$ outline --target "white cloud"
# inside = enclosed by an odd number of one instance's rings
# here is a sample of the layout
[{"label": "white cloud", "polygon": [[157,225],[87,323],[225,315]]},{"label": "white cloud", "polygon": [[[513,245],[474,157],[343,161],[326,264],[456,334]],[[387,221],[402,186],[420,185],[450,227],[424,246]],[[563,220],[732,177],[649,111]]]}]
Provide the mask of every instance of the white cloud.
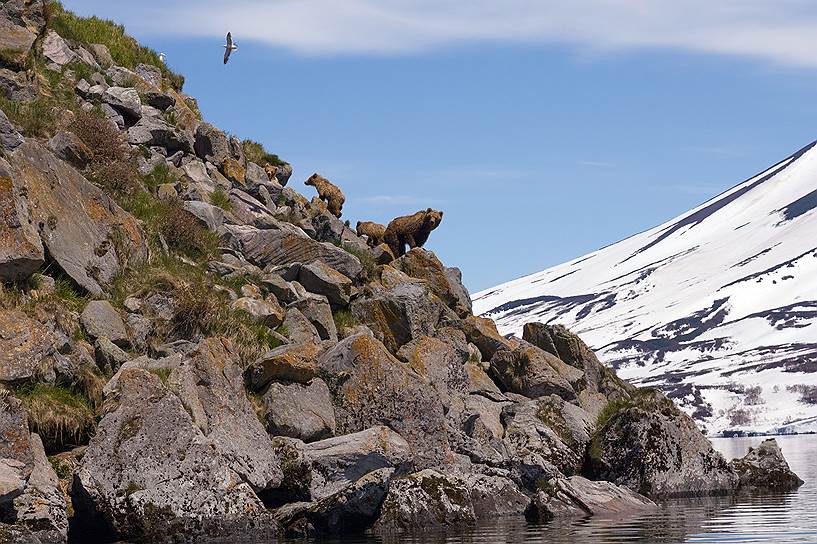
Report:
[{"label": "white cloud", "polygon": [[142,32],[160,32],[221,37],[229,28],[239,41],[255,40],[307,54],[392,54],[417,52],[443,46],[479,42],[567,44],[586,52],[603,52],[637,48],[662,48],[751,57],[788,65],[817,66],[814,37],[817,33],[817,4],[811,0],[590,0],[257,0],[181,0],[162,7],[160,18],[145,9],[141,18],[133,11],[125,13],[129,25],[137,25]]}]

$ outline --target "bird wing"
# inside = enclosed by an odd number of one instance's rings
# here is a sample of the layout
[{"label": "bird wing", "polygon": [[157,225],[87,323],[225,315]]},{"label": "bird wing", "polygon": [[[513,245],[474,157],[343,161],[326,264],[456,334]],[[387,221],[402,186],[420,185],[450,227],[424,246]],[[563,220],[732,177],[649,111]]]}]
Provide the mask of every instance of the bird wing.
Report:
[{"label": "bird wing", "polygon": [[232,51],[229,47],[225,49],[224,60],[223,59],[224,64],[227,64],[228,61]]},{"label": "bird wing", "polygon": [[226,38],[227,49],[231,49],[233,45],[233,41],[232,39],[231,32],[228,32]]}]

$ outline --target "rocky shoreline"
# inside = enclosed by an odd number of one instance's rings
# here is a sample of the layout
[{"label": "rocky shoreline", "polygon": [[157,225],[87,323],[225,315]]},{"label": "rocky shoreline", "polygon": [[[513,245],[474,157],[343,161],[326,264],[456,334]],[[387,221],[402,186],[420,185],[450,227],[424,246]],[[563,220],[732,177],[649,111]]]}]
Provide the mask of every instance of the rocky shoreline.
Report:
[{"label": "rocky shoreline", "polygon": [[540,521],[572,516],[617,515],[657,508],[661,498],[797,488],[803,482],[792,473],[773,438],[730,464],[715,450],[693,421],[657,390],[639,389],[619,379],[578,337],[559,325],[527,324],[523,339],[502,337],[491,320],[474,316],[459,270],[447,267],[422,246],[444,215],[430,208],[381,226],[369,223],[366,237],[339,219],[344,198],[339,188],[321,176],[311,178],[321,197],[310,200],[286,186],[293,168],[258,144],[233,138],[201,120],[195,100],[181,92],[181,79],[112,24],[96,32],[107,44],[83,41],[87,22],[43,1],[6,0],[0,7],[0,304],[0,542],[200,542],[209,538],[270,538],[369,531],[387,533],[469,523],[500,515]]}]

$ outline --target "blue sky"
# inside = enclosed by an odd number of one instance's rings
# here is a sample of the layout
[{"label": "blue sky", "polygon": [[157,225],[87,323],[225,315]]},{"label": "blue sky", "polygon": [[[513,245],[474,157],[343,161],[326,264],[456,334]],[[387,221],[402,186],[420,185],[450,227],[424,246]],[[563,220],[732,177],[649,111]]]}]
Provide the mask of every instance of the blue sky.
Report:
[{"label": "blue sky", "polygon": [[[229,2],[65,0],[65,6],[82,15],[95,14],[122,22],[141,42],[167,54],[169,66],[187,76],[186,91],[197,98],[207,120],[239,136],[256,139],[294,165],[293,186],[311,197],[314,190],[301,184],[314,171],[340,184],[347,196],[343,218],[381,221],[429,207],[445,210],[445,219],[427,243],[449,266],[459,266],[472,292],[569,260],[667,220],[763,169],[817,137],[817,8],[804,0],[723,0],[714,7],[702,0],[587,0],[576,2],[457,0],[240,0]],[[230,29],[240,47],[227,67],[221,65],[223,34]]]}]

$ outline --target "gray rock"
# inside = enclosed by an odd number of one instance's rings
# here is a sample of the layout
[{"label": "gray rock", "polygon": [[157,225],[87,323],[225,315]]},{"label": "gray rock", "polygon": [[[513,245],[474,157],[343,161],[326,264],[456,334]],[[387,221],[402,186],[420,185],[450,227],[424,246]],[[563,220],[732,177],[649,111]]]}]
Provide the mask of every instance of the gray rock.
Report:
[{"label": "gray rock", "polygon": [[[91,159],[91,151],[75,134],[67,131],[59,131],[50,139],[48,144],[50,149],[59,157],[80,169],[85,168],[89,163]],[[0,119],[0,124],[2,123],[2,119]]]},{"label": "gray rock", "polygon": [[1,382],[12,383],[33,378],[40,369],[40,363],[56,351],[57,339],[53,333],[40,323],[30,318],[24,313],[18,310],[0,310],[0,377]]},{"label": "gray rock", "polygon": [[0,150],[7,152],[12,151],[21,145],[24,140],[22,135],[18,132],[2,110],[0,110]]},{"label": "gray rock", "polygon": [[290,307],[298,309],[313,325],[318,332],[322,340],[329,340],[333,342],[337,342],[337,330],[329,303],[325,296],[313,294],[308,294],[305,297],[291,304]]},{"label": "gray rock", "polygon": [[232,468],[232,463],[223,456],[215,440],[207,436],[196,426],[179,398],[164,387],[159,377],[141,369],[127,369],[121,374],[115,400],[107,401],[104,414],[75,474],[71,492],[78,531],[88,537],[107,541],[122,540],[167,541],[169,535],[182,534],[189,539],[205,535],[212,537],[239,531],[263,519],[264,506],[242,476]]},{"label": "gray rock", "polygon": [[173,371],[168,381],[172,389],[176,391],[185,407],[191,415],[194,423],[213,444],[228,465],[256,490],[262,491],[276,488],[281,483],[282,477],[279,460],[273,452],[272,445],[246,394],[237,358],[219,339],[208,339],[201,342],[196,349],[182,365]]},{"label": "gray rock", "polygon": [[80,320],[87,333],[93,338],[105,337],[118,346],[123,347],[128,347],[130,343],[126,329],[123,321],[116,309],[107,300],[96,300],[88,303],[80,316]]},{"label": "gray rock", "polygon": [[155,87],[160,88],[162,87],[162,74],[160,68],[153,65],[141,63],[136,66],[135,71],[138,76]]},{"label": "gray rock", "polygon": [[300,229],[288,223],[280,223],[263,230],[247,226],[231,226],[226,229],[232,247],[242,252],[251,263],[263,268],[272,265],[285,265],[319,260],[351,279],[357,278],[362,270],[359,260],[347,252],[331,244],[318,242],[310,238]]},{"label": "gray rock", "polygon": [[[23,196],[27,190],[18,177],[13,175],[9,165],[0,158],[0,209],[3,210],[3,220],[0,224],[0,281],[5,282],[19,281],[28,277],[44,263],[44,248],[36,228],[30,221],[28,202]],[[0,131],[2,131],[2,121],[5,117],[0,110]]]},{"label": "gray rock", "polygon": [[[86,180],[72,167],[56,157],[39,142],[28,140],[7,158],[11,166],[9,173],[15,187],[26,187],[25,195],[20,194],[18,198],[26,200],[32,225],[38,225],[40,237],[52,261],[81,287],[94,295],[102,295],[103,289],[121,271],[123,263],[136,264],[147,258],[147,245],[141,226],[135,218],[123,210],[103,191]],[[123,244],[114,244],[110,241],[119,235]]]},{"label": "gray rock", "polygon": [[0,68],[0,95],[10,100],[18,102],[28,102],[34,100],[37,94],[36,88],[26,77],[24,72],[15,72],[4,68]]},{"label": "gray rock", "polygon": [[742,458],[736,459],[730,462],[730,466],[736,471],[739,477],[739,484],[741,488],[750,488],[767,490],[788,491],[796,489],[805,483],[790,469],[775,438],[768,438],[755,448],[750,448],[747,454]]},{"label": "gray rock", "polygon": [[293,344],[316,343],[320,342],[320,335],[315,327],[298,309],[293,307],[288,309],[282,326],[287,330],[287,335],[289,339]]},{"label": "gray rock", "polygon": [[454,346],[437,338],[422,336],[404,345],[397,353],[397,357],[405,362],[420,375],[427,379],[437,392],[444,406],[450,406],[452,396],[468,391],[468,378],[464,365],[467,360],[468,353],[458,349]]},{"label": "gray rock", "polygon": [[277,300],[284,304],[289,304],[299,299],[301,295],[293,286],[292,284],[284,279],[276,273],[265,274],[262,278],[262,287],[275,296]]},{"label": "gray rock", "polygon": [[[0,63],[10,65],[15,68],[23,69],[32,47],[41,30],[44,26],[44,21],[39,25],[29,25],[21,24],[14,15],[5,10],[0,16],[0,53]],[[40,10],[40,19],[42,19],[42,14]]]},{"label": "gray rock", "polygon": [[[525,345],[510,349],[504,349],[497,351],[491,359],[490,374],[503,386],[504,390],[518,393],[531,398],[535,398],[555,394],[567,400],[576,399],[577,395],[570,382],[562,373],[567,372],[566,365],[554,356],[531,345]],[[578,380],[582,375],[578,370],[573,380]]]},{"label": "gray rock", "polygon": [[128,142],[132,145],[137,145],[156,146],[161,147],[172,153],[179,151],[187,153],[192,150],[192,145],[191,138],[184,132],[160,119],[148,117],[144,117],[136,124],[128,129]]},{"label": "gray rock", "polygon": [[201,161],[192,161],[182,167],[182,171],[187,179],[194,184],[202,184],[210,188],[214,188],[215,185],[207,171],[206,166]]},{"label": "gray rock", "polygon": [[338,433],[356,432],[377,425],[389,425],[410,443],[416,455],[416,462],[420,469],[438,465],[450,458],[451,453],[444,414],[444,407],[434,388],[429,386],[428,380],[390,354],[384,345],[368,334],[362,333],[345,339],[319,357],[317,363],[320,375],[328,383],[337,385],[332,388]]},{"label": "gray rock", "polygon": [[67,542],[68,525],[67,508],[65,498],[59,485],[59,480],[51,464],[46,456],[42,441],[37,434],[31,434],[31,447],[34,458],[34,464],[23,493],[14,500],[16,523],[26,526],[31,529],[32,533],[43,543]]},{"label": "gray rock", "polygon": [[42,43],[42,52],[44,57],[54,65],[59,68],[64,66],[77,59],[77,56],[57,33],[52,30],[48,30]]},{"label": "gray rock", "polygon": [[126,122],[124,116],[117,110],[108,104],[104,102],[100,107],[102,112],[106,119],[110,121],[115,125],[118,130],[124,130],[126,126]]},{"label": "gray rock", "polygon": [[24,463],[13,459],[0,459],[0,506],[6,506],[23,493],[26,485],[26,467]]},{"label": "gray rock", "polygon": [[168,93],[163,92],[157,89],[152,89],[144,92],[144,97],[147,104],[159,110],[164,111],[174,106],[176,103],[175,97]]},{"label": "gray rock", "polygon": [[104,68],[110,68],[113,64],[113,60],[109,50],[105,45],[101,44],[89,44],[88,47],[90,51],[94,56],[97,62],[100,66]]},{"label": "gray rock", "polygon": [[[13,484],[14,476],[26,482],[35,466],[35,458],[31,443],[31,436],[28,425],[28,416],[20,401],[6,392],[0,399],[0,459],[5,461],[6,465],[3,469],[5,485]],[[5,487],[4,496],[6,500],[13,499],[14,491],[9,491],[10,487]]]},{"label": "gray rock", "polygon": [[103,393],[106,397],[116,392],[119,386],[119,379],[126,371],[137,369],[149,371],[159,375],[169,375],[172,371],[180,366],[182,362],[182,354],[176,353],[157,360],[144,356],[132,359],[122,364],[103,388]]},{"label": "gray rock", "polygon": [[314,262],[301,266],[298,275],[298,280],[301,285],[310,292],[326,296],[330,304],[337,307],[347,306],[349,303],[352,284],[351,280],[347,277],[319,260]]},{"label": "gray rock", "polygon": [[74,51],[79,61],[95,69],[100,69],[100,66],[96,60],[93,54],[83,47],[81,46],[76,46]]},{"label": "gray rock", "polygon": [[224,223],[224,210],[218,207],[208,203],[199,201],[185,201],[182,208],[190,213],[205,227],[214,231]]},{"label": "gray rock", "polygon": [[733,491],[738,483],[738,476],[697,427],[691,417],[681,411],[661,393],[653,390],[639,390],[628,400],[617,403],[615,411],[593,437],[586,466],[587,477],[609,481],[629,488],[651,498],[682,495],[706,495]]},{"label": "gray rock", "polygon": [[98,367],[107,373],[113,373],[122,365],[131,359],[129,355],[117,346],[106,337],[98,337],[95,343],[95,353],[96,363]]},{"label": "gray rock", "polygon": [[153,322],[149,319],[138,314],[131,313],[126,316],[126,324],[130,334],[133,348],[138,352],[145,352],[148,346],[148,339],[155,329]]},{"label": "gray rock", "polygon": [[371,428],[352,434],[339,436],[308,444],[303,447],[305,461],[311,466],[312,474],[310,487],[312,499],[319,500],[334,494],[340,491],[369,473],[379,469],[388,468],[404,469],[411,464],[412,452],[408,443],[398,434],[387,427],[381,426]]},{"label": "gray rock", "polygon": [[114,86],[109,88],[103,93],[102,100],[121,113],[127,118],[134,121],[142,118],[142,107],[138,92],[134,89]]},{"label": "gray rock", "polygon": [[132,71],[126,68],[119,66],[112,66],[106,70],[105,74],[110,78],[114,85],[126,87],[133,87],[138,76]]},{"label": "gray rock", "polygon": [[523,514],[531,500],[509,480],[501,477],[472,474],[443,473],[433,469],[427,469],[420,472],[392,480],[388,493],[381,508],[381,513],[374,527],[375,532],[389,532],[405,530],[414,530],[473,522],[478,519]]},{"label": "gray rock", "polygon": [[657,510],[658,506],[653,501],[624,487],[603,481],[591,481],[579,476],[573,476],[569,478],[557,478],[550,481],[536,494],[528,513],[529,519],[545,523],[556,518],[598,516],[620,517],[646,511]]},{"label": "gray rock", "polygon": [[299,344],[294,343],[281,346],[265,353],[246,370],[246,376],[249,383],[257,390],[261,390],[272,381],[276,380],[306,384],[316,377],[317,368],[315,361],[322,351],[320,344],[310,342]]},{"label": "gray rock", "polygon": [[263,300],[247,297],[240,297],[232,303],[232,308],[247,313],[253,321],[263,324],[272,329],[277,327],[282,324],[285,316],[285,310],[272,299],[268,300]]},{"label": "gray rock", "polygon": [[212,164],[220,166],[231,154],[230,143],[226,135],[220,130],[208,123],[201,123],[196,130],[194,147],[196,155],[203,160]]},{"label": "gray rock", "polygon": [[[110,87],[105,83],[100,83],[90,86],[87,91],[85,98],[89,100],[101,100],[105,92]],[[107,103],[106,106],[111,107]]]},{"label": "gray rock", "polygon": [[330,392],[326,384],[319,378],[314,378],[308,385],[271,383],[263,398],[265,409],[264,418],[267,430],[272,436],[284,436],[301,439],[305,442],[311,442],[333,436],[336,427]]},{"label": "gray rock", "polygon": [[444,267],[440,261],[433,252],[420,248],[414,248],[394,262],[392,266],[412,277],[424,280],[432,292],[442,300],[462,318],[471,315],[472,306],[470,296],[462,283],[460,269]]}]

